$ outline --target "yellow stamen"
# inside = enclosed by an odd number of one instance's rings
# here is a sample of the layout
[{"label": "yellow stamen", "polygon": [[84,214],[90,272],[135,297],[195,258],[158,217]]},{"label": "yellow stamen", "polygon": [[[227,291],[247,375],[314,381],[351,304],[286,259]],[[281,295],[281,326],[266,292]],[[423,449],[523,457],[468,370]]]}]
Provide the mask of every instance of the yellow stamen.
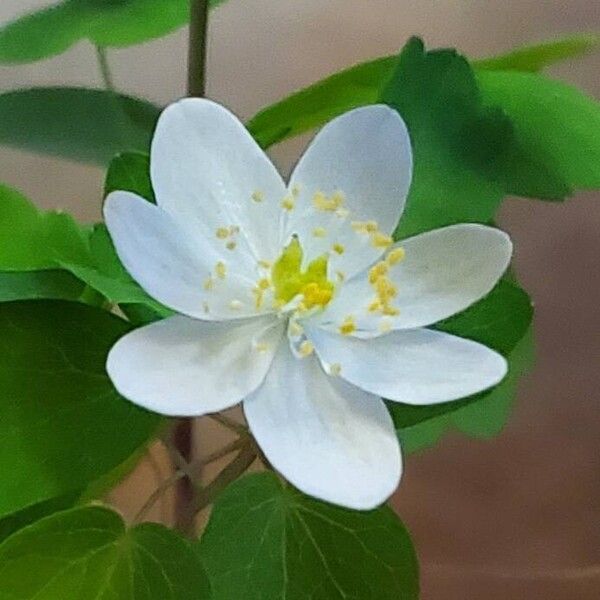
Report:
[{"label": "yellow stamen", "polygon": [[339,327],[339,332],[343,335],[349,335],[356,330],[356,323],[354,318],[352,315],[348,315],[344,320]]},{"label": "yellow stamen", "polygon": [[209,275],[204,282],[204,289],[207,291],[212,290],[214,287],[214,278],[210,275]]},{"label": "yellow stamen", "polygon": [[236,243],[236,242],[232,240],[228,242],[227,241],[226,248],[230,250],[234,250],[235,249],[237,244]]},{"label": "yellow stamen", "polygon": [[402,261],[405,257],[405,250],[401,247],[397,247],[389,252],[386,258],[386,262],[391,266],[395,265]]},{"label": "yellow stamen", "polygon": [[327,232],[325,228],[322,227],[318,227],[314,229],[312,233],[314,237],[322,238],[326,236]]},{"label": "yellow stamen", "polygon": [[393,244],[393,239],[389,236],[382,233],[378,231],[373,233],[371,240],[373,246],[377,248],[387,248]]},{"label": "yellow stamen", "polygon": [[219,239],[225,239],[229,236],[230,232],[230,230],[226,227],[218,227],[216,231],[216,237]]},{"label": "yellow stamen", "polygon": [[302,358],[306,357],[310,355],[314,352],[314,345],[309,340],[305,340],[300,344],[299,349],[299,354]]},{"label": "yellow stamen", "polygon": [[338,243],[335,243],[332,248],[334,252],[335,252],[339,255],[341,255],[345,252],[345,248],[342,244]]},{"label": "yellow stamen", "polygon": [[326,212],[336,212],[341,208],[345,201],[344,195],[339,191],[334,193],[331,197],[327,197],[322,191],[317,191],[313,197],[313,206],[318,210]]},{"label": "yellow stamen", "polygon": [[294,184],[291,191],[293,197],[297,198],[300,195],[301,189],[299,184]]},{"label": "yellow stamen", "polygon": [[388,264],[382,261],[377,263],[369,270],[369,274],[368,278],[370,284],[374,284],[379,278],[386,275],[388,271]]},{"label": "yellow stamen", "polygon": [[293,210],[295,206],[295,202],[293,198],[288,196],[289,197],[286,197],[282,200],[281,205],[283,209],[289,211]]},{"label": "yellow stamen", "polygon": [[338,363],[333,363],[329,365],[329,375],[334,376],[339,376],[341,373],[341,365]]},{"label": "yellow stamen", "polygon": [[257,190],[252,193],[251,197],[253,201],[259,203],[263,201],[264,199],[264,194],[261,190]]},{"label": "yellow stamen", "polygon": [[221,261],[220,261],[216,264],[215,269],[216,276],[223,280],[226,276],[227,269],[225,264]]},{"label": "yellow stamen", "polygon": [[264,342],[254,343],[254,348],[259,352],[264,352],[268,351],[269,347],[270,346],[266,343]]}]

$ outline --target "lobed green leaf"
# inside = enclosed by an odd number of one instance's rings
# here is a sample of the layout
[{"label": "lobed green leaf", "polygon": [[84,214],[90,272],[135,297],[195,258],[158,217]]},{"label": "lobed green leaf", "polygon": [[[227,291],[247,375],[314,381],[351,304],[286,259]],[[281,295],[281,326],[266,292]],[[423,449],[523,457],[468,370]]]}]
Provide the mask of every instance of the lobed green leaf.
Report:
[{"label": "lobed green leaf", "polygon": [[217,500],[199,547],[212,587],[214,600],[281,598],[289,600],[340,600],[352,598],[363,600],[415,600],[418,596],[418,567],[414,549],[407,531],[391,509],[384,507],[368,512],[351,511],[320,502],[305,496],[284,484],[272,473],[262,473],[244,477],[228,487]]},{"label": "lobed green leaf", "polygon": [[131,328],[125,321],[105,311],[79,303],[60,301],[24,301],[0,303],[0,350],[3,358],[0,364],[0,469],[3,489],[0,495],[0,516],[11,514],[33,505],[83,488],[120,465],[143,446],[156,433],[161,418],[140,409],[117,394],[105,371],[106,356],[113,344]]},{"label": "lobed green leaf", "polygon": [[97,600],[207,600],[211,598],[210,586],[201,562],[189,543],[173,531],[157,524],[144,524],[128,530],[118,514],[103,507],[86,507],[55,514],[19,531],[0,544],[0,598],[18,598],[22,600],[89,600],[93,598]]}]

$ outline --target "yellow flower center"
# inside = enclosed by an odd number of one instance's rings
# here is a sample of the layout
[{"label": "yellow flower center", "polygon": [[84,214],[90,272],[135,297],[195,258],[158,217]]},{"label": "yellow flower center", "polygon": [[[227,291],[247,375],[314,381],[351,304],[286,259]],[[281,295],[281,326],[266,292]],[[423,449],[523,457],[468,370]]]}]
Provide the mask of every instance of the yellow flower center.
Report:
[{"label": "yellow flower center", "polygon": [[327,278],[327,271],[328,259],[326,255],[316,258],[307,265],[306,269],[302,271],[303,250],[297,237],[294,237],[274,264],[272,268],[271,277],[275,300],[278,305],[286,304],[298,295],[303,296],[299,309],[307,310],[318,306],[323,307],[327,305],[333,296],[334,286]]}]

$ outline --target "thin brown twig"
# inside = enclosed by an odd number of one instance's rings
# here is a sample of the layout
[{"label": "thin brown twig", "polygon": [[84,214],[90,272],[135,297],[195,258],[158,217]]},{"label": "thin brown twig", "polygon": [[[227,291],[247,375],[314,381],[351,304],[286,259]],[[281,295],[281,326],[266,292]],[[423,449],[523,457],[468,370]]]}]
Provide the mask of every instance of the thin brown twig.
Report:
[{"label": "thin brown twig", "polygon": [[244,435],[248,434],[248,428],[244,425],[231,418],[219,413],[209,414],[208,417],[225,427],[241,435]]},{"label": "thin brown twig", "polygon": [[155,504],[169,488],[175,485],[187,475],[182,471],[176,471],[173,475],[162,482],[147,499],[133,519],[132,523],[135,524],[141,523]]}]

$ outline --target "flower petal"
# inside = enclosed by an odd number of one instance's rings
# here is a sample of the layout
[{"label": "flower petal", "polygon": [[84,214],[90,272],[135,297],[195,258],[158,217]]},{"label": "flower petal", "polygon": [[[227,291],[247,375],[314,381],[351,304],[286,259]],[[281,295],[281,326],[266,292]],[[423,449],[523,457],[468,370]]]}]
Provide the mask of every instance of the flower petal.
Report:
[{"label": "flower petal", "polygon": [[397,294],[392,305],[400,310],[398,316],[387,316],[380,313],[369,311],[369,306],[376,296],[374,288],[368,281],[368,271],[363,272],[344,284],[338,295],[320,316],[321,324],[330,330],[337,330],[341,322],[350,314],[355,318],[358,337],[372,337],[393,329],[410,329],[430,325],[464,310],[490,292],[508,267],[512,252],[512,244],[508,235],[500,230],[479,224],[460,224],[432,231],[404,240],[393,248],[402,247],[405,252],[405,259],[390,268],[387,275],[397,289]]},{"label": "flower petal", "polygon": [[181,316],[174,316],[135,330],[121,338],[110,351],[107,361],[107,371],[118,392],[136,404],[152,411],[171,416],[197,416],[222,410],[236,404],[260,385],[266,375],[283,334],[283,324],[274,316],[264,316],[245,321],[225,322],[204,322]]},{"label": "flower petal", "polygon": [[[309,260],[331,250],[333,244],[341,244],[344,253],[331,253],[332,267],[350,276],[364,268],[381,254],[384,248],[381,244],[374,246],[372,234],[355,230],[350,223],[376,221],[381,235],[391,235],[402,214],[412,175],[412,154],[409,136],[405,124],[397,112],[383,104],[354,109],[333,120],[318,133],[299,162],[291,177],[290,188],[297,196],[296,207],[289,212],[283,227],[285,243],[293,233],[298,235]],[[341,212],[319,208],[314,196],[319,191],[329,197],[340,191],[345,199]],[[350,211],[344,219],[344,210]]]},{"label": "flower petal", "polygon": [[[257,259],[272,260],[277,258],[279,234],[278,223],[280,203],[285,194],[285,184],[275,168],[238,119],[224,107],[205,99],[184,99],[168,107],[160,117],[152,144],[151,159],[151,176],[158,204],[176,218],[193,224],[200,237],[214,237],[218,228],[240,227],[239,233],[235,238],[237,250],[249,252]],[[228,240],[222,239],[224,247]]]},{"label": "flower petal", "polygon": [[[194,235],[181,223],[177,223],[162,209],[133,194],[126,192],[113,192],[107,199],[104,206],[104,213],[107,226],[119,257],[127,270],[138,283],[155,299],[178,312],[203,320],[240,318],[255,315],[257,311],[252,293],[254,283],[248,273],[250,268],[242,262],[226,260],[212,241]],[[217,274],[219,262],[223,265],[222,277]]]},{"label": "flower petal", "polygon": [[478,343],[440,332],[426,329],[402,330],[371,339],[363,339],[331,333],[321,329],[313,328],[307,332],[325,368],[332,364],[339,365],[340,376],[361,389],[388,399],[415,405],[426,405],[450,401],[469,396],[498,384],[507,373],[507,361],[496,352]]},{"label": "flower petal", "polygon": [[281,345],[263,385],[244,401],[244,411],[252,432],[268,459],[283,476],[302,491],[320,499],[354,509],[371,509],[382,503],[393,493],[399,482],[402,467],[399,445],[389,413],[380,399],[325,374],[314,356],[301,359],[294,358],[287,343]]}]

